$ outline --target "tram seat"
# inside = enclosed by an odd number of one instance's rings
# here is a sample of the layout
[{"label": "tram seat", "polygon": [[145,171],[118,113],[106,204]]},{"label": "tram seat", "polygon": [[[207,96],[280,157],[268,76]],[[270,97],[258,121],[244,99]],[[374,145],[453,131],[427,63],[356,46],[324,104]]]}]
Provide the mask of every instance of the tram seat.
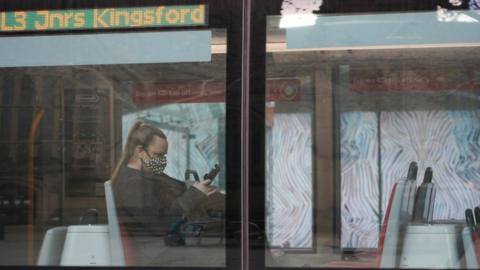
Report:
[{"label": "tram seat", "polygon": [[125,251],[123,246],[125,239],[122,239],[121,227],[118,221],[117,211],[116,211],[113,192],[111,182],[111,180],[109,180],[104,183],[107,215],[109,232],[110,247],[111,263],[112,266],[125,266]]},{"label": "tram seat", "polygon": [[37,261],[37,265],[44,266],[56,266],[60,265],[65,240],[68,226],[59,226],[61,227],[56,227],[49,229],[46,233],[43,241],[41,247],[39,255]]},{"label": "tram seat", "polygon": [[60,266],[58,265],[71,266],[90,266],[94,265],[101,266],[126,266],[126,256],[124,246],[128,246],[127,239],[122,237],[122,233],[121,226],[119,222],[115,205],[113,192],[110,179],[104,183],[108,224],[98,224],[62,226],[49,229],[46,233],[43,241],[37,261],[37,265]]}]

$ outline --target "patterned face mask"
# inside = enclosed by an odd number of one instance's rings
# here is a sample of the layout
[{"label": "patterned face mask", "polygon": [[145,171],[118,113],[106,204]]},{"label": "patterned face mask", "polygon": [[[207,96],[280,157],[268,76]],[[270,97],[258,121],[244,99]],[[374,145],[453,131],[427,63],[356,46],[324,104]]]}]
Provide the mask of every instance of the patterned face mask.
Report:
[{"label": "patterned face mask", "polygon": [[167,165],[167,161],[166,156],[160,156],[162,157],[157,157],[151,158],[147,161],[146,161],[142,159],[144,167],[152,172],[152,173],[157,174],[163,174],[164,170]]}]

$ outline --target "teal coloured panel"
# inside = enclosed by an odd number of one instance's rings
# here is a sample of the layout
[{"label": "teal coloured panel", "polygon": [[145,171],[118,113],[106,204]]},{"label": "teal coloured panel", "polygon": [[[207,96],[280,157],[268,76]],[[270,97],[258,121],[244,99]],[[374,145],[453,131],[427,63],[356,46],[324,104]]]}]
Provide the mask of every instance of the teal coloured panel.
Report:
[{"label": "teal coloured panel", "polygon": [[0,38],[0,67],[62,66],[85,65],[130,64],[158,63],[200,62],[211,61],[211,31],[201,30],[203,31],[183,31],[120,33],[59,35],[3,37]]}]

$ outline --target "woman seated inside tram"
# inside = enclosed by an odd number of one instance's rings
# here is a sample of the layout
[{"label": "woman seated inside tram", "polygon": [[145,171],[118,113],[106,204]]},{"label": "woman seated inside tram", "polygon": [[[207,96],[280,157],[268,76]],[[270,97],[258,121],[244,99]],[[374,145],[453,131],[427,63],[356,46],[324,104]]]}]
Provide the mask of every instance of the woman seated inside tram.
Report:
[{"label": "woman seated inside tram", "polygon": [[156,265],[161,264],[162,256],[162,251],[173,245],[185,245],[184,241],[178,231],[179,226],[187,219],[206,198],[218,192],[218,188],[211,186],[211,180],[205,180],[197,182],[183,182],[170,177],[164,173],[167,162],[166,157],[168,146],[167,138],[161,130],[153,126],[138,121],[130,130],[121,159],[112,176],[112,183],[116,206],[120,225],[128,240],[127,265]]}]

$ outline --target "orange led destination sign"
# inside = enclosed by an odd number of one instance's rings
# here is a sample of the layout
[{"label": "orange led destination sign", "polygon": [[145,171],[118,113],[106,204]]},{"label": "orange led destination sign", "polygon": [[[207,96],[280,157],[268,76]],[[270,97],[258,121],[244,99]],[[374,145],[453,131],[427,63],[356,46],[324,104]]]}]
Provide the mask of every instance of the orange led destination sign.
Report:
[{"label": "orange led destination sign", "polygon": [[206,13],[207,5],[182,5],[180,6],[162,6],[123,8],[85,9],[57,10],[24,11],[6,12],[0,12],[0,32],[42,31],[59,30],[109,29],[149,27],[201,26],[207,24]]}]

